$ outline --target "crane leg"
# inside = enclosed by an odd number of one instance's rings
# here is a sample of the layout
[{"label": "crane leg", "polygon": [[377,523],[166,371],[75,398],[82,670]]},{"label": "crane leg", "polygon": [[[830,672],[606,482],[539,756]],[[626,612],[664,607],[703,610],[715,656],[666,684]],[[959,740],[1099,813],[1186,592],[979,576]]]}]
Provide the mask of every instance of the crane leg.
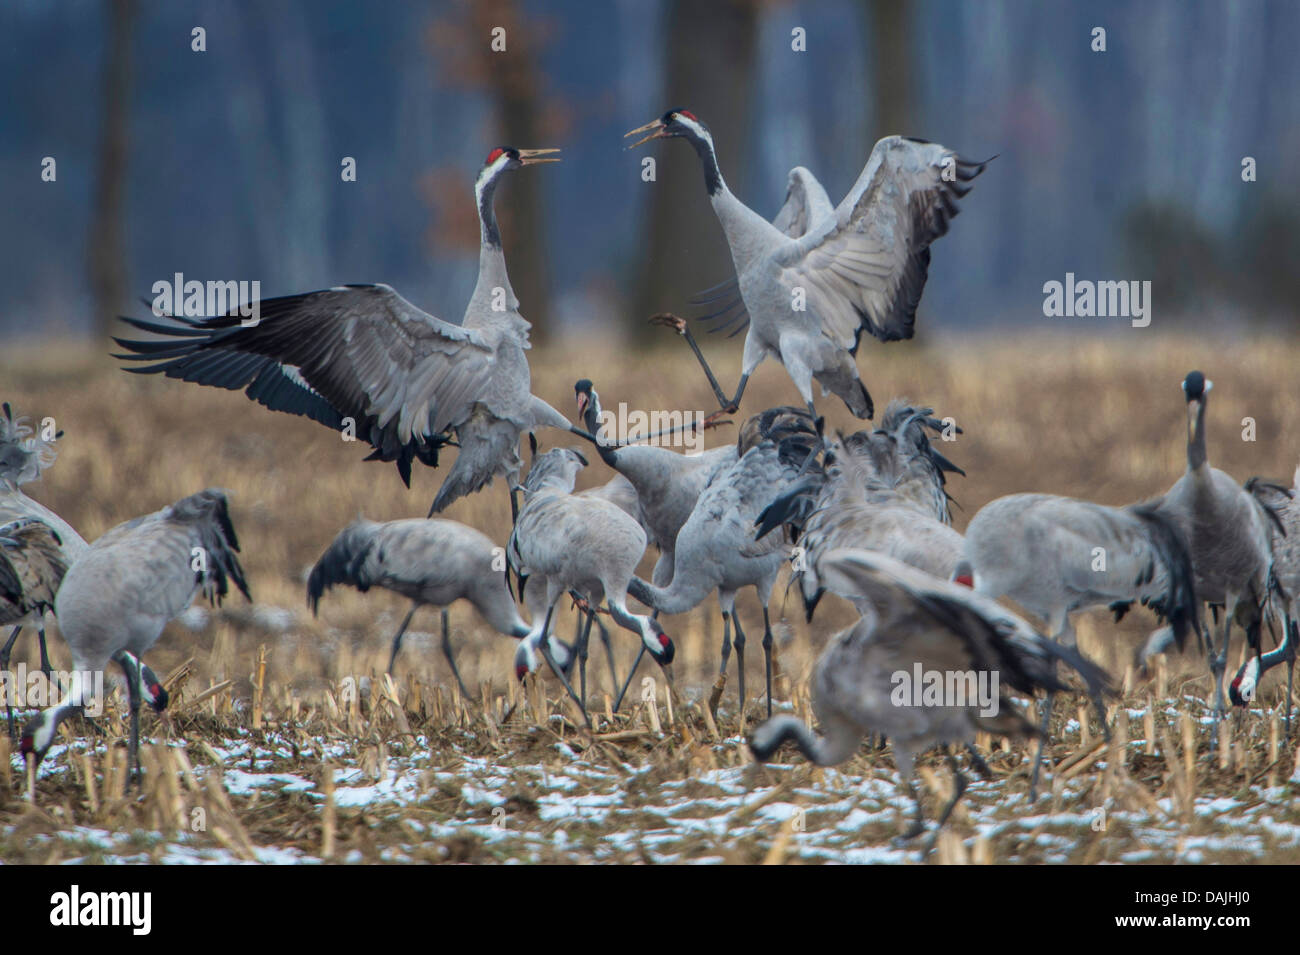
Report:
[{"label": "crane leg", "polygon": [[905,791],[912,801],[914,809],[912,823],[906,831],[898,837],[897,842],[904,843],[909,841],[924,832],[925,822],[921,801],[909,773],[903,784]]},{"label": "crane leg", "polygon": [[610,686],[612,690],[619,686],[616,674],[616,667],[611,643],[608,631],[600,621],[594,612],[591,617],[596,627],[604,649],[610,673],[611,682]]},{"label": "crane leg", "polygon": [[664,325],[673,329],[684,338],[693,352],[705,374],[723,412],[729,414],[735,413],[738,409],[749,375],[742,374],[735,396],[728,401],[692,333],[687,323],[679,317],[665,313],[651,317],[651,323]]},{"label": "crane leg", "polygon": [[116,657],[124,673],[127,685],[130,711],[130,732],[128,744],[128,770],[137,789],[140,785],[139,746],[139,717],[142,692],[140,684],[140,663],[126,652],[121,652]]},{"label": "crane leg", "polygon": [[954,790],[952,798],[945,806],[938,818],[936,828],[923,853],[923,857],[932,852],[937,842],[940,832],[949,819],[958,802],[966,790],[968,781],[961,771],[954,755],[950,752],[948,756],[948,761],[953,777]]},{"label": "crane leg", "polygon": [[[450,636],[449,621],[449,612],[447,608],[442,608],[441,613],[442,634],[441,639],[442,650],[461,692],[463,698],[470,700],[471,696],[463,681],[454,657]],[[389,673],[392,673],[392,665],[390,661]]]},{"label": "crane leg", "polygon": [[987,763],[979,753],[973,744],[968,742],[965,747],[971,761],[972,766],[977,774],[984,780],[992,780],[993,774]]},{"label": "crane leg", "polygon": [[614,703],[614,710],[617,711],[620,707],[626,693],[630,686],[638,667],[646,652],[646,648],[644,642],[640,641],[640,648],[626,679],[620,689],[617,698]]},{"label": "crane leg", "polygon": [[1296,651],[1296,641],[1300,634],[1300,630],[1297,626],[1297,622],[1288,615],[1284,618],[1284,637],[1286,641],[1286,658],[1288,673],[1285,718],[1286,734],[1289,741],[1291,733],[1291,715],[1293,680]]},{"label": "crane leg", "polygon": [[[0,671],[8,674],[12,649],[22,629],[21,625],[17,625],[13,629],[8,639],[0,651]],[[5,704],[9,735],[14,738],[16,733],[12,709],[12,693],[13,681],[6,676],[5,694],[6,700]]]},{"label": "crane leg", "polygon": [[393,639],[390,659],[387,670],[388,675],[392,675],[395,662],[400,650],[403,637],[419,605],[413,605],[403,621]]},{"label": "crane leg", "polygon": [[38,640],[41,665],[41,670],[47,679],[53,682],[52,673],[52,667],[49,660],[45,630],[42,621],[38,626]]},{"label": "crane leg", "polygon": [[586,668],[588,656],[588,644],[590,632],[596,612],[592,611],[587,614],[576,643],[578,659],[580,683],[581,706],[584,717],[588,717],[586,704],[588,696],[587,689]]},{"label": "crane leg", "polygon": [[1048,692],[1043,704],[1043,714],[1040,729],[1040,734],[1034,757],[1034,766],[1031,778],[1028,798],[1031,803],[1035,801],[1043,758],[1044,747],[1048,732],[1052,708],[1054,703],[1054,692]]},{"label": "crane leg", "polygon": [[743,728],[746,700],[746,688],[744,662],[744,650],[746,639],[740,623],[739,615],[732,611],[735,634],[733,642],[737,660],[738,676],[738,685],[740,724]]},{"label": "crane leg", "polygon": [[772,715],[772,655],[773,637],[770,626],[769,610],[767,606],[763,606],[764,626],[764,635],[762,643],[765,656],[765,669],[767,704],[767,715],[769,719]]},{"label": "crane leg", "polygon": [[584,706],[561,667],[556,662],[549,650],[549,631],[555,605],[554,600],[548,608],[543,627],[540,643],[540,650],[541,654],[554,674],[558,677],[568,694],[579,707],[590,729],[590,722],[587,718]]},{"label": "crane leg", "polygon": [[731,652],[731,629],[730,615],[725,610],[722,614],[724,630],[721,648],[721,662],[718,677],[711,691],[709,701],[709,709],[716,722],[718,707],[725,689],[727,668]]}]

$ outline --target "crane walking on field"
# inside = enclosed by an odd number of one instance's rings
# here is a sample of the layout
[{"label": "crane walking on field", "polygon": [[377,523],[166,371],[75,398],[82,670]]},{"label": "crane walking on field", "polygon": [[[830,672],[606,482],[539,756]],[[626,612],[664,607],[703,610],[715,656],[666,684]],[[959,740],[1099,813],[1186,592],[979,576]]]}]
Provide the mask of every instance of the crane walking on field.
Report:
[{"label": "crane walking on field", "polygon": [[530,594],[545,586],[544,599],[529,602],[535,624],[516,652],[516,673],[521,679],[539,666],[539,648],[586,715],[586,660],[590,618],[576,648],[581,680],[581,695],[576,695],[546,648],[552,616],[558,599],[572,590],[585,599],[588,614],[604,600],[615,623],[636,634],[661,667],[673,661],[674,645],[655,619],[630,612],[626,606],[627,587],[646,548],[646,535],[639,523],[614,504],[598,498],[581,498],[573,493],[577,473],[588,462],[575,450],[560,448],[534,457],[524,487],[524,501],[510,539],[506,556],[521,578],[538,578]]},{"label": "crane walking on field", "polygon": [[943,146],[893,135],[878,141],[858,179],[840,205],[831,210],[825,192],[806,169],[793,170],[786,204],[771,224],[732,195],[721,174],[711,133],[691,112],[677,108],[625,135],[647,134],[632,146],[659,138],[685,138],[701,158],[708,195],[725,234],[736,270],[735,291],[719,291],[714,300],[730,299],[717,315],[731,324],[749,320],[740,380],[733,398],[726,398],[684,322],[671,323],[687,340],[702,365],[725,413],[736,413],[750,375],[767,356],[777,358],[786,369],[814,418],[812,381],[838,396],[860,419],[873,417],[873,403],[854,361],[863,331],[882,341],[912,338],[916,309],[927,278],[931,242],[945,234],[958,205],[986,164],[967,161]]},{"label": "crane walking on field", "polygon": [[735,462],[719,470],[701,494],[675,541],[672,579],[661,585],[634,578],[628,591],[634,598],[661,613],[676,614],[691,610],[716,590],[724,626],[720,670],[708,705],[715,712],[725,687],[727,666],[732,647],[731,630],[734,624],[740,713],[743,720],[746,699],[744,665],[745,635],[735,612],[735,596],[742,587],[754,586],[763,610],[767,711],[771,715],[772,636],[769,614],[771,594],[783,564],[788,559],[788,549],[776,535],[759,540],[754,526],[759,514],[769,505],[782,486],[798,477],[809,456],[815,452],[821,440],[813,420],[799,408],[779,407],[749,418],[742,427]]},{"label": "crane walking on field", "polygon": [[[57,532],[37,517],[25,517],[0,525],[0,626],[31,617],[42,619],[45,612],[53,608],[56,595],[67,570],[66,551]],[[13,687],[6,663],[3,669],[6,715],[10,736],[14,735],[12,708]]]},{"label": "crane walking on field", "polygon": [[[1205,431],[1206,406],[1212,385],[1198,370],[1188,373],[1182,385],[1187,408],[1187,467],[1185,473],[1156,504],[1158,511],[1178,526],[1187,541],[1195,574],[1195,588],[1198,601],[1224,608],[1222,635],[1217,651],[1212,634],[1207,639],[1208,662],[1214,681],[1214,711],[1217,719],[1225,712],[1223,681],[1232,624],[1235,620],[1245,630],[1251,650],[1259,653],[1261,625],[1272,582],[1271,520],[1277,521],[1255,496],[1224,472],[1209,465]],[[1159,632],[1143,649],[1141,659],[1166,647],[1170,637]]]},{"label": "crane walking on field", "polygon": [[[554,161],[554,149],[528,150],[500,147],[491,152],[474,186],[481,236],[479,276],[461,325],[446,322],[420,310],[386,285],[351,285],[262,301],[258,321],[249,325],[238,312],[197,321],[178,316],[170,324],[124,317],[131,326],[167,337],[150,341],[114,339],[133,355],[117,356],[129,361],[153,361],[153,365],[127,368],[234,390],[243,388],[248,397],[274,410],[303,415],[371,444],[370,458],[394,462],[408,487],[412,460],[437,467],[439,450],[448,444],[460,447],[458,456],[429,510],[430,516],[503,474],[513,488],[522,466],[517,449],[521,433],[540,427],[574,430],[565,417],[530,391],[528,322],[521,316],[508,276],[493,204],[494,190],[507,171]],[[511,492],[512,514],[518,506]]]},{"label": "crane walking on field", "polygon": [[[870,613],[832,639],[815,666],[811,681],[812,700],[821,733],[815,733],[794,715],[780,714],[757,728],[749,744],[756,758],[766,762],[785,741],[793,742],[816,765],[835,765],[851,758],[868,732],[882,733],[891,744],[902,783],[915,805],[914,823],[902,837],[909,840],[924,831],[924,816],[911,779],[916,754],[938,743],[972,744],[978,731],[1013,737],[1034,737],[1038,732],[1007,696],[1008,689],[1027,695],[1066,688],[1056,675],[1056,664],[1062,661],[1077,671],[1094,695],[1109,691],[1105,673],[1072,649],[1054,643],[993,600],[957,584],[941,580],[882,554],[843,548],[821,556],[817,571],[838,592],[857,593],[870,604]],[[897,674],[919,671],[944,675],[969,677],[965,686],[982,674],[997,675],[987,686],[989,700],[947,698],[937,705],[899,700]],[[935,836],[946,822],[968,784],[954,757],[949,756],[955,794],[940,814]]]},{"label": "crane walking on field", "polygon": [[416,611],[424,605],[441,608],[441,648],[464,697],[472,698],[461,677],[450,641],[448,605],[463,598],[473,605],[494,630],[519,640],[530,632],[508,591],[503,574],[493,566],[505,553],[481,532],[455,521],[438,519],[409,519],[378,523],[359,519],[340,532],[312,569],[307,584],[308,605],[316,615],[321,595],[336,584],[347,584],[363,592],[379,586],[412,600],[412,606],[393,638],[388,671],[391,675],[404,635]]},{"label": "crane walking on field", "polygon": [[[21,485],[37,479],[53,463],[56,453],[52,443],[36,432],[23,417],[15,418],[8,402],[2,405],[3,415],[0,419],[0,524],[28,518],[38,519],[52,529],[60,542],[61,558],[64,565],[70,565],[87,547],[85,540],[64,520],[51,510],[28,496],[21,489]],[[13,647],[24,625],[35,627],[38,635],[41,669],[48,679],[51,673],[44,624],[44,610],[34,612],[16,623],[8,639],[0,650],[0,671],[8,671]],[[60,431],[54,438],[62,437]]]},{"label": "crane walking on field", "polygon": [[131,711],[129,761],[138,780],[139,709],[142,699],[159,713],[167,706],[168,694],[141,658],[156,642],[166,624],[188,608],[200,591],[215,607],[226,596],[231,582],[251,601],[237,553],[239,549],[224,490],[209,488],[153,513],[116,526],[90,545],[65,575],[55,602],[55,613],[72,656],[74,673],[71,688],[59,703],[38,715],[24,728],[19,751],[37,763],[47,754],[62,720],[85,707],[93,690],[84,681],[87,674],[103,670],[111,660],[118,663],[125,675]]}]

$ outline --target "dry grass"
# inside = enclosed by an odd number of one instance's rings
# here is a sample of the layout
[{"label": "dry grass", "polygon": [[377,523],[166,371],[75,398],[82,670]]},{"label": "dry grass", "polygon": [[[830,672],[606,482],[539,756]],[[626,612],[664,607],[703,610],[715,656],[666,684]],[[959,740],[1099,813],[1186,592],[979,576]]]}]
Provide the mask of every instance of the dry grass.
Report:
[{"label": "dry grass", "polygon": [[[389,759],[410,760],[425,788],[399,810],[339,811],[337,854],[416,859],[503,858],[499,844],[470,835],[445,835],[414,851],[411,820],[493,822],[437,773],[482,758],[505,774],[539,765],[563,773],[567,759],[551,745],[557,733],[586,763],[625,775],[614,789],[633,806],[636,788],[746,764],[736,740],[733,675],[717,738],[695,703],[713,682],[721,626],[713,601],[665,624],[678,645],[677,704],[671,719],[661,693],[657,710],[630,703],[598,732],[627,734],[593,741],[560,721],[568,710],[549,683],[550,701],[518,706],[507,725],[497,725],[517,693],[507,676],[514,643],[487,630],[466,606],[451,611],[462,671],[471,687],[485,686],[488,703],[460,701],[451,690],[433,635],[411,634],[398,670],[396,707],[364,692],[355,711],[339,702],[340,680],[383,672],[388,642],[407,605],[393,595],[335,590],[323,601],[319,621],[304,610],[304,574],[339,529],[359,513],[380,520],[424,514],[443,474],[421,468],[407,492],[392,466],[362,462],[363,449],[306,420],[270,413],[237,394],[120,373],[96,348],[47,344],[7,349],[0,359],[4,395],[22,415],[54,417],[66,433],[56,465],[29,491],[92,539],[115,524],[213,484],[229,489],[256,607],[291,609],[293,617],[254,612],[237,597],[195,634],[173,623],[149,658],[160,673],[190,662],[176,712],[146,726],[156,739],[184,740],[195,773],[173,766],[172,748],[158,747],[144,797],[108,796],[118,784],[112,769],[122,750],[96,740],[91,767],[98,791],[92,808],[80,755],[55,758],[69,769],[40,779],[35,808],[22,801],[21,771],[0,782],[0,849],[19,860],[165,852],[169,839],[137,834],[126,848],[100,849],[66,841],[72,822],[124,832],[166,830],[176,812],[204,806],[215,822],[201,841],[246,857],[254,847],[287,846],[318,855],[323,837],[320,793],[213,789],[231,740],[244,739],[258,772],[287,772],[318,780],[323,746],[341,767],[384,766]],[[1287,426],[1300,412],[1300,393],[1290,386],[1296,341],[1214,342],[1133,331],[1102,338],[946,339],[942,348],[918,344],[864,349],[861,366],[879,408],[893,395],[906,395],[956,419],[966,433],[943,451],[969,473],[952,481],[959,530],[987,500],[1013,491],[1049,491],[1117,504],[1163,492],[1183,469],[1181,378],[1197,366],[1215,381],[1209,437],[1212,461],[1238,477],[1291,475],[1300,451]],[[573,381],[593,377],[607,407],[711,409],[710,392],[685,348],[670,340],[633,361],[610,345],[584,343],[581,357],[559,347],[533,354],[534,389],[556,407],[571,413]],[[1140,809],[1153,794],[1174,797],[1179,779],[1161,754],[1147,759],[1136,746],[1127,770],[1107,774],[1105,757],[1074,777],[1063,798],[1094,799],[1096,786]],[[773,617],[780,618],[782,689],[803,712],[802,683],[826,637],[851,618],[827,604],[810,629],[793,594]],[[1242,732],[1243,761],[1221,770],[1206,757],[1197,764],[1196,792],[1235,792],[1267,763],[1267,719],[1257,710]],[[1079,621],[1082,648],[1122,678],[1133,644],[1151,622],[1137,613],[1118,628],[1100,614]],[[746,769],[751,785],[772,787],[763,799],[837,779],[851,793],[858,777],[892,769],[888,755],[863,753],[839,774]],[[780,847],[778,824],[764,836],[683,840],[682,857],[759,861]],[[504,545],[510,521],[505,489],[500,484],[454,506],[446,516],[477,526]],[[944,857],[1035,860],[1034,845],[977,839],[960,817]],[[780,368],[763,365],[745,397],[749,412],[797,398]],[[1171,661],[1170,692],[1203,697],[1210,686],[1202,667]],[[728,386],[738,372],[739,343],[705,342]],[[1019,749],[994,764],[1009,777],[989,794],[1025,791]],[[574,842],[530,848],[521,857],[560,861],[589,854]],[[761,652],[754,638],[749,659],[750,721],[760,714]],[[259,648],[267,652],[258,728],[251,712]],[[636,648],[630,633],[611,631],[621,674]],[[508,811],[530,819],[526,781],[496,786],[519,786]],[[1108,848],[1072,861],[1122,858],[1125,845],[1112,834]],[[608,680],[600,649],[592,649],[597,701]],[[1077,729],[1058,737],[1057,759],[1082,746]],[[607,481],[611,474],[593,457],[581,486]],[[829,426],[853,427],[847,412],[825,400]],[[747,596],[739,609],[752,637],[761,618]],[[568,826],[568,839],[600,841],[601,829]],[[228,679],[232,686],[193,706],[185,701]],[[854,833],[884,842],[892,823]],[[14,661],[34,661],[34,641],[23,640]],[[1242,418],[1255,419],[1258,440],[1242,441]],[[424,611],[414,630],[435,630],[437,612]],[[1144,709],[1150,687],[1136,689],[1126,706]],[[1181,727],[1172,716],[1166,731],[1180,753]],[[56,636],[51,644],[56,666],[69,661]],[[644,850],[615,853],[621,859],[653,858]],[[733,439],[729,429],[710,434],[709,444]],[[555,433],[540,433],[543,443],[572,440]],[[1275,699],[1275,680],[1267,681],[1262,699]],[[1131,739],[1145,738],[1137,716]],[[534,717],[553,714],[545,729]]]}]

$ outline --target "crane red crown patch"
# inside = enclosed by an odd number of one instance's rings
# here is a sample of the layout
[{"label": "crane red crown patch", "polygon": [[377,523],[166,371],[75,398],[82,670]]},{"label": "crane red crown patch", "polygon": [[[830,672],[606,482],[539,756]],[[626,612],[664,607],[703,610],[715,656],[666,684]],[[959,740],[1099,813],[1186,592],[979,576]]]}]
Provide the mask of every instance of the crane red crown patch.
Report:
[{"label": "crane red crown patch", "polygon": [[490,165],[496,161],[505,151],[503,148],[498,147],[494,149],[488,154],[485,165]]}]

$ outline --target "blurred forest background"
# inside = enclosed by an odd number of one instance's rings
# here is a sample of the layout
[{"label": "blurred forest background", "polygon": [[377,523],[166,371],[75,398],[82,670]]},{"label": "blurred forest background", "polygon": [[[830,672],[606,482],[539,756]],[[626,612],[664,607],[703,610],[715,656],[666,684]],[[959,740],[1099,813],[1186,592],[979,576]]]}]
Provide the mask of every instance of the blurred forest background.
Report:
[{"label": "blurred forest background", "polygon": [[[937,246],[917,329],[1071,326],[1042,316],[1043,283],[1074,272],[1079,278],[1152,280],[1156,330],[1195,321],[1290,327],[1300,282],[1296,158],[1300,150],[1300,4],[1281,0],[1116,2],[765,0],[395,0],[378,4],[329,0],[6,0],[0,9],[1,338],[102,335],[111,317],[177,271],[193,279],[258,279],[266,297],[347,282],[385,281],[437,316],[458,322],[478,269],[471,180],[491,146],[563,147],[564,163],[513,177],[497,195],[511,275],[537,340],[583,330],[641,335],[652,310],[685,311],[687,297],[730,276],[731,264],[691,150],[672,142],[629,154],[621,134],[677,105],[693,110],[713,129],[727,183],[747,203],[769,217],[780,207],[790,166],[808,165],[837,202],[856,177],[877,137],[897,132],[942,142],[975,159],[997,154],[951,234]],[[1121,330],[1126,322],[1080,318],[1071,328]],[[642,155],[658,157],[658,182],[640,181]],[[356,157],[358,181],[341,181],[342,157]],[[506,27],[507,52],[490,51],[494,26]],[[57,160],[57,181],[41,181],[43,157]],[[1242,182],[1242,158],[1254,157],[1258,181]],[[794,28],[806,30],[806,53],[791,50]],[[191,50],[193,28],[205,29],[206,52]],[[1106,52],[1092,51],[1096,26],[1106,29]]]}]

